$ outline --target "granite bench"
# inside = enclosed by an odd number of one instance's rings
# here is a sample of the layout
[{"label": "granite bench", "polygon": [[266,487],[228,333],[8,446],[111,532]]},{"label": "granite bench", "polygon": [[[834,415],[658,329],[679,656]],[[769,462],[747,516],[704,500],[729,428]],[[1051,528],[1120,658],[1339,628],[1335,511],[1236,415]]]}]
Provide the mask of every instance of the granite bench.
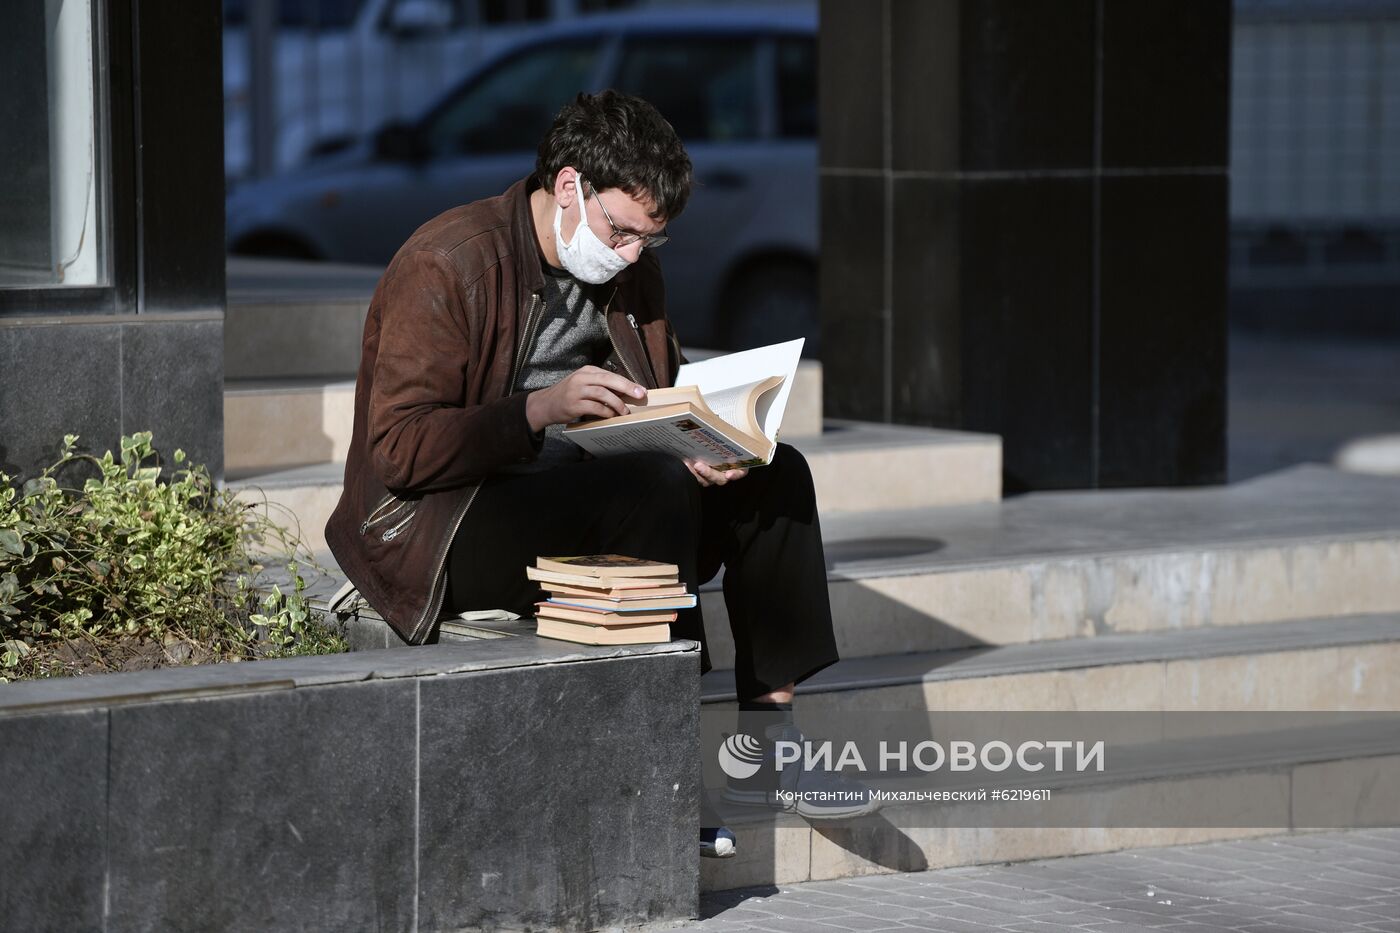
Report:
[{"label": "granite bench", "polygon": [[590,929],[693,917],[698,903],[699,651],[695,641],[627,647],[578,646],[529,636],[0,685],[0,786],[8,790],[0,826],[0,925],[7,929]]}]

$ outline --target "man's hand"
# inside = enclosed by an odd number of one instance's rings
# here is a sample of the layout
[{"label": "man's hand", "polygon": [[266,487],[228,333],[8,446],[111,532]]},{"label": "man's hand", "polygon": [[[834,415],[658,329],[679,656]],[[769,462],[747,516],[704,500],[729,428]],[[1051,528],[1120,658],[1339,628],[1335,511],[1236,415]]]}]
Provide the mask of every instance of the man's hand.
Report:
[{"label": "man's hand", "polygon": [[526,414],[531,430],[537,432],[552,424],[568,424],[586,417],[611,417],[628,413],[627,401],[645,405],[646,389],[615,373],[591,365],[582,367],[551,387],[530,393],[526,402]]},{"label": "man's hand", "polygon": [[685,460],[686,465],[702,486],[721,486],[727,483],[744,478],[748,473],[748,469],[733,469],[725,471],[717,471],[701,461]]}]

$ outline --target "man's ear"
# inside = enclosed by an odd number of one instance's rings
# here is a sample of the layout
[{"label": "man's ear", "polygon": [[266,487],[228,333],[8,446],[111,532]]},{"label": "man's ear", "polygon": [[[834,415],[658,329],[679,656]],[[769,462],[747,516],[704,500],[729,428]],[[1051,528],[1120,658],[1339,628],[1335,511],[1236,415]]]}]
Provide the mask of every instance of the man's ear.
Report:
[{"label": "man's ear", "polygon": [[577,189],[578,172],[573,166],[565,166],[555,175],[553,194],[556,201],[561,207],[566,208],[570,207],[576,195]]}]

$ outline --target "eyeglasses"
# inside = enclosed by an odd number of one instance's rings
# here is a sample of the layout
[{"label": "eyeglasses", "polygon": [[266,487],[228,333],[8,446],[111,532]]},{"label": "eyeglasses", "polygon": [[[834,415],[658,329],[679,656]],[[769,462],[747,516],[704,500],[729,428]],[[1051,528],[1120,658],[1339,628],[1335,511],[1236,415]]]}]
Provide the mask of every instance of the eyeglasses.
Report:
[{"label": "eyeglasses", "polygon": [[610,238],[614,248],[630,245],[639,240],[643,241],[643,248],[656,248],[664,244],[670,239],[666,233],[650,235],[621,230],[617,227],[600,198],[597,190],[589,183],[588,188],[592,193],[604,216],[612,229]]}]

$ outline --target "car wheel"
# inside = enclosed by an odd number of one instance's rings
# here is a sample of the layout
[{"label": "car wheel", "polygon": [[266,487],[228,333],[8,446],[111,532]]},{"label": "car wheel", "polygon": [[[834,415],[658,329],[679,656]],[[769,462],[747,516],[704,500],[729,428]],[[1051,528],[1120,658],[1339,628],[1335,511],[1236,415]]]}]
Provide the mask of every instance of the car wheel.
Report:
[{"label": "car wheel", "polygon": [[802,337],[806,338],[803,356],[813,358],[820,355],[820,321],[817,297],[816,270],[811,264],[795,261],[781,261],[756,266],[740,274],[728,288],[722,311],[726,325],[723,336],[729,350],[743,350]]},{"label": "car wheel", "polygon": [[240,240],[232,250],[233,254],[242,256],[304,260],[318,260],[322,258],[317,252],[304,242],[294,237],[276,233],[255,233]]}]

